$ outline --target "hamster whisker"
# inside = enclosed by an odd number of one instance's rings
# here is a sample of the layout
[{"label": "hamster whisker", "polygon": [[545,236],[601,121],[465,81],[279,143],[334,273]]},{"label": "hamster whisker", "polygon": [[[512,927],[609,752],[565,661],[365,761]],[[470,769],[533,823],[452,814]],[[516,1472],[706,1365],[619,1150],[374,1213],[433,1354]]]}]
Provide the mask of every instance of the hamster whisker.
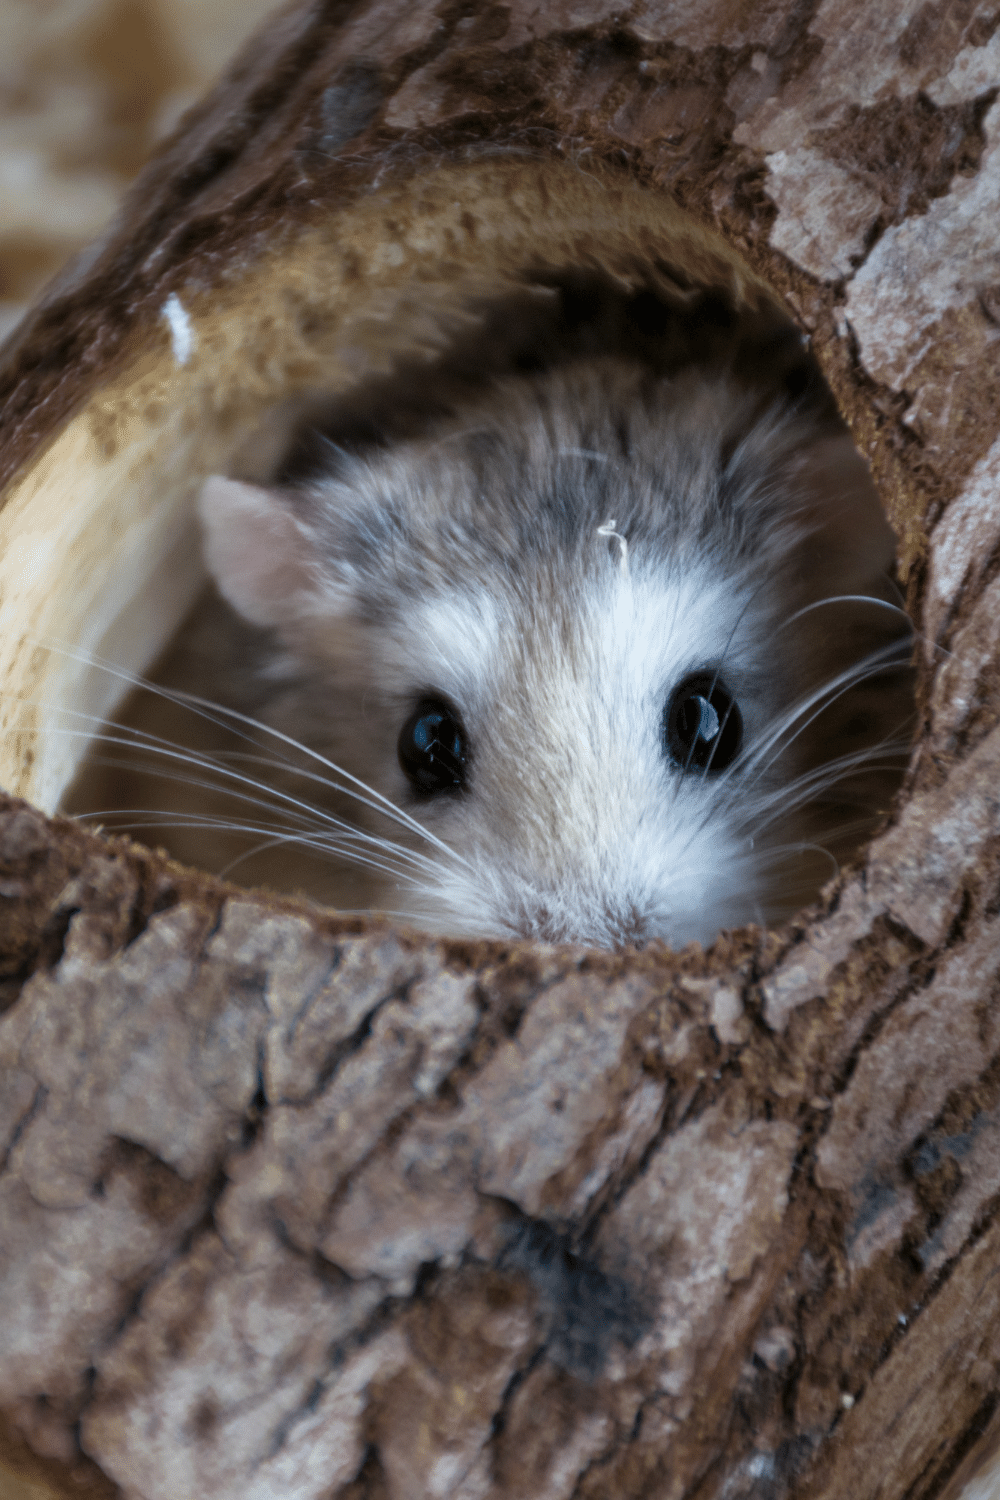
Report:
[{"label": "hamster whisker", "polygon": [[843,603],[869,604],[886,610],[907,624],[907,640],[915,635],[909,615],[902,606],[884,599],[877,595],[865,594],[836,594],[812,601],[784,619],[778,627],[783,629],[816,610],[832,604]]},{"label": "hamster whisker", "polygon": [[131,832],[141,829],[160,828],[164,829],[199,828],[220,832],[269,835],[274,843],[295,844],[312,849],[315,853],[349,858],[356,862],[371,862],[354,847],[384,852],[397,860],[391,872],[415,882],[418,877],[403,867],[402,860],[414,864],[412,851],[344,824],[338,831],[313,830],[275,823],[250,823],[227,817],[190,814],[173,815],[169,812],[145,808],[90,809],[76,816],[82,820],[98,823],[108,832]]},{"label": "hamster whisker", "polygon": [[[451,847],[431,833],[421,824],[389,800],[381,797],[375,802],[365,798],[351,788],[297,765],[289,758],[276,759],[247,752],[228,752],[227,758],[241,760],[273,771],[289,771],[299,780],[310,782],[323,789],[340,793],[367,807],[377,814],[396,822],[403,828],[423,838],[441,853],[463,865],[468,865]],[[348,775],[332,762],[325,762],[341,774]],[[359,786],[366,786],[363,782],[351,776],[352,782]],[[271,783],[261,782],[270,791],[275,791]],[[424,861],[433,869],[429,861]]]},{"label": "hamster whisker", "polygon": [[[925,632],[916,630],[910,616],[903,604],[897,604],[875,595],[863,594],[843,594],[829,596],[806,605],[782,622],[780,628],[792,624],[808,614],[827,605],[845,602],[873,605],[887,610],[905,623],[906,631],[905,640],[909,643],[918,643],[944,657],[950,657],[954,654],[949,649],[930,639]],[[892,579],[889,579],[890,586],[897,587]]]},{"label": "hamster whisker", "polygon": [[[322,780],[327,787],[353,797],[364,805],[393,819],[421,837],[448,857],[462,863],[462,857],[410,815],[377,790],[328,759],[318,751],[258,719],[242,712],[180,690],[164,688],[128,671],[101,660],[95,654],[40,642],[46,649],[106,672],[133,687],[140,687],[182,707],[220,727],[229,729],[252,744],[254,736],[245,730],[257,731],[315,762],[351,784],[347,786],[330,780]],[[289,759],[285,765],[301,775],[306,774]],[[80,715],[91,720],[95,716]]]},{"label": "hamster whisker", "polygon": [[[902,756],[902,764],[897,768],[904,771],[910,743],[903,735],[889,735],[881,742],[853,751],[844,752],[812,767],[800,777],[771,794],[780,800],[782,790],[786,792],[809,775],[822,779],[829,771],[835,771],[838,766],[852,764],[863,770],[875,762],[898,756]],[[752,780],[739,786],[739,795],[744,797],[755,790],[771,768],[778,763],[786,746],[779,746],[765,763],[760,766]]]},{"label": "hamster whisker", "polygon": [[[738,763],[740,778],[745,778],[748,769],[756,769],[755,781],[774,764],[775,755],[765,761],[767,754],[778,746],[776,754],[786,749],[834,702],[862,682],[906,665],[906,659],[899,655],[901,642],[892,642],[854,663],[807,695],[780,717],[749,755],[734,765],[732,771],[725,773],[727,777],[736,775]],[[744,779],[743,786],[753,785]]]},{"label": "hamster whisker", "polygon": [[747,810],[743,825],[751,829],[755,835],[765,830],[777,819],[820,799],[824,793],[847,781],[856,773],[865,774],[876,768],[872,762],[883,762],[882,769],[899,770],[898,766],[890,766],[890,760],[899,752],[899,746],[891,743],[882,750],[867,749],[843,755],[801,775],[786,785],[755,800]]},{"label": "hamster whisker", "polygon": [[[160,827],[174,829],[200,827],[220,832],[280,834],[280,841],[308,846],[317,853],[347,857],[357,862],[363,862],[355,847],[380,851],[396,858],[395,872],[403,876],[406,864],[418,871],[435,873],[436,867],[430,860],[416,852],[318,811],[316,820],[311,828],[307,814],[299,814],[296,822],[290,819],[286,809],[210,781],[168,773],[156,772],[164,778],[185,785],[222,792],[225,796],[279,815],[284,813],[287,821],[262,825],[245,823],[235,818],[187,814],[176,816],[168,812],[144,808],[122,809],[88,809],[75,815],[80,821],[97,822],[110,831],[132,831],[138,828]],[[113,768],[135,769],[131,762],[95,758],[95,762]],[[147,818],[143,825],[121,819]],[[407,873],[407,878],[416,879],[414,875]]]},{"label": "hamster whisker", "polygon": [[[220,832],[237,832],[254,836],[265,834],[264,842],[240,854],[218,873],[221,878],[242,861],[269,847],[297,845],[320,855],[338,855],[358,864],[383,871],[420,888],[417,877],[393,865],[375,859],[336,841],[292,832],[276,835],[273,828],[221,818],[202,816],[173,817],[168,814],[152,817],[146,809],[117,809],[113,815],[147,820],[116,823],[111,832],[134,832],[160,828],[184,828]],[[96,812],[85,816],[97,818],[106,817],[107,813]],[[396,846],[389,844],[388,849],[395,852]]]},{"label": "hamster whisker", "polygon": [[[133,770],[167,781],[216,792],[241,803],[285,816],[284,829],[293,828],[293,817],[301,828],[312,832],[289,835],[300,843],[310,839],[317,852],[347,855],[349,841],[392,851],[398,859],[433,874],[438,866],[423,854],[361,830],[317,806],[294,797],[271,784],[241,774],[220,763],[220,758],[207,756],[135,730],[123,735],[76,730],[55,726],[52,732],[111,746],[142,751],[160,759],[147,763],[108,756],[94,756],[93,763],[115,769]],[[115,818],[115,828],[124,831],[139,825],[118,823],[119,814],[150,816],[153,810],[139,809],[87,810],[74,815],[82,821]],[[167,770],[159,760],[173,761],[207,772],[215,780]],[[157,822],[146,825],[176,828],[197,826],[190,818],[182,821],[165,813],[156,815]],[[246,828],[235,820],[204,821],[200,826],[246,832]],[[331,836],[335,833],[346,841],[341,845]]]}]

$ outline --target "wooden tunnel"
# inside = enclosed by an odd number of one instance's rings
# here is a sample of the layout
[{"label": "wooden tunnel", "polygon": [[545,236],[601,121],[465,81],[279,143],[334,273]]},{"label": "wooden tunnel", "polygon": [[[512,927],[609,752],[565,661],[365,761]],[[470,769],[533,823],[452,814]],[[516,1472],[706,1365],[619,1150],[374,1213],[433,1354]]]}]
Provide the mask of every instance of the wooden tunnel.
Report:
[{"label": "wooden tunnel", "polygon": [[[4,723],[0,828],[0,1494],[166,1500],[646,1500],[949,1500],[981,1494],[1000,1435],[1000,554],[1000,18],[988,5],[635,1],[298,0],[277,14],[149,164],[106,237],[53,284],[0,357],[0,711]],[[899,566],[920,640],[920,732],[890,823],[814,907],[774,933],[751,928],[675,954],[446,941],[226,884],[53,815],[85,743],[56,726],[114,708],[114,679],[47,643],[64,641],[141,673],[175,629],[203,582],[192,503],[206,473],[267,474],[304,402],[357,393],[404,361],[430,368],[498,302],[580,271],[637,285],[653,266],[754,308],[785,308],[808,337],[899,534]]]}]

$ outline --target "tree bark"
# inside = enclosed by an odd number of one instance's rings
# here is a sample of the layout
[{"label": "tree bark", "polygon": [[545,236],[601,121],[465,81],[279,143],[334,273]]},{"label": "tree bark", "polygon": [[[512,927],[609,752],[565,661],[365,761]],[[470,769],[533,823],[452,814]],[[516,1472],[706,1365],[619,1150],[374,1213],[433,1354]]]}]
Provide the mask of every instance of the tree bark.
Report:
[{"label": "tree bark", "polygon": [[[399,250],[398,308],[426,257],[472,293],[567,244],[612,258],[659,233],[630,192],[670,199],[727,243],[795,309],[881,486],[921,638],[921,734],[894,820],[816,907],[776,934],[749,929],[701,949],[620,956],[540,946],[445,942],[225,885],[7,798],[0,816],[0,1151],[0,1403],[7,1415],[0,1461],[10,1487],[153,1500],[668,1497],[672,1500],[953,1500],[997,1447],[1000,1398],[1000,604],[995,562],[1000,533],[998,18],[985,6],[746,5],[444,4],[293,4],[275,18],[145,172],[110,237],[39,303],[1,368],[8,611],[30,506],[84,430],[105,456],[178,411],[170,454],[189,453],[196,400],[235,430],[311,374],[311,336],[268,333],[271,304],[319,316],[302,284],[305,244],[354,256],[358,298]],[[194,356],[163,311],[172,295],[193,312]],[[284,342],[280,378],[263,357],[270,337]]]}]

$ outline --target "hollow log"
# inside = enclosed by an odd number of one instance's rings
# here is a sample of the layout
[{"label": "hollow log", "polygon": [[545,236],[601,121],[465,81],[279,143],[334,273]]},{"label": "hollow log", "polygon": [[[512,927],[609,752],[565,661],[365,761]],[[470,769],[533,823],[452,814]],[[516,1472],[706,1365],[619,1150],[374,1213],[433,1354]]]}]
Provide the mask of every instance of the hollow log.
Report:
[{"label": "hollow log", "polygon": [[[989,1467],[1000,1447],[1000,504],[999,16],[987,5],[715,4],[311,0],[279,12],[142,174],[112,231],[44,295],[0,364],[4,797],[0,814],[0,1391],[3,1494],[174,1500],[373,1500],[644,1497],[684,1500],[948,1500],[998,1493]],[[53,815],[75,755],[50,732],[56,712],[108,709],[85,664],[41,649],[45,638],[82,643],[142,670],[199,587],[190,502],[201,475],[230,461],[305,391],[351,389],[402,359],[430,359],[485,299],[572,265],[628,279],[642,256],[791,306],[832,386],[900,537],[900,568],[920,634],[921,726],[905,786],[889,824],[811,908],[780,930],[724,934],[713,947],[619,955],[540,945],[445,941],[216,880]]]}]

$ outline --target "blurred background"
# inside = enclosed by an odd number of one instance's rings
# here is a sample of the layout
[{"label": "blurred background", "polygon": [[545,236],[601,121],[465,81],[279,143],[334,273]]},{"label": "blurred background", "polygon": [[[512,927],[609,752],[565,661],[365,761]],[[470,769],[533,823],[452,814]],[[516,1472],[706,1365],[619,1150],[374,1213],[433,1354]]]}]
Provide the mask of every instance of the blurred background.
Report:
[{"label": "blurred background", "polygon": [[114,211],[122,193],[158,140],[171,131],[183,113],[205,90],[264,16],[277,8],[278,0],[0,0],[0,340],[13,328],[42,285],[75,252],[99,234]]}]

